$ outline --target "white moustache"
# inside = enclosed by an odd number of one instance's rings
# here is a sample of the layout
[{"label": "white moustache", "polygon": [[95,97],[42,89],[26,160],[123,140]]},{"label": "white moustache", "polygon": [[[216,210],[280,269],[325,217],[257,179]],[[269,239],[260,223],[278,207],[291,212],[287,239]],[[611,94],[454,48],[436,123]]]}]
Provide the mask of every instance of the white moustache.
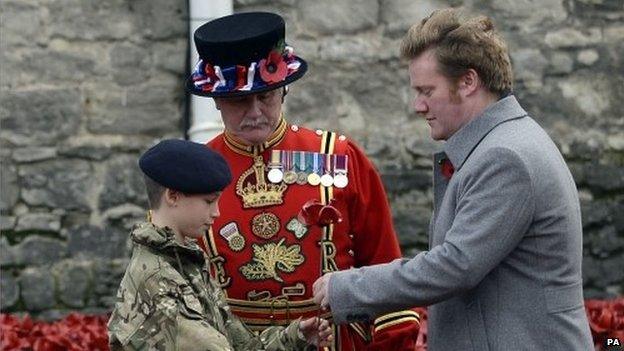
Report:
[{"label": "white moustache", "polygon": [[239,127],[240,129],[252,127],[251,128],[259,127],[258,126],[260,125],[269,123],[268,119],[269,118],[263,117],[265,116],[255,119],[246,119],[242,121]]}]

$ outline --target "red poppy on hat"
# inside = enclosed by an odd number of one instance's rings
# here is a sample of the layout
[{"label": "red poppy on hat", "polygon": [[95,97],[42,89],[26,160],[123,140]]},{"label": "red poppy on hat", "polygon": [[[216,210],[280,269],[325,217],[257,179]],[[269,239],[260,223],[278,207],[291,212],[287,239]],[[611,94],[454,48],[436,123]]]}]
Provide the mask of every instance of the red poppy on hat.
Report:
[{"label": "red poppy on hat", "polygon": [[284,80],[288,72],[287,65],[282,55],[277,51],[273,50],[268,55],[267,59],[262,59],[259,63],[259,72],[262,80],[269,84],[274,84],[280,82]]}]

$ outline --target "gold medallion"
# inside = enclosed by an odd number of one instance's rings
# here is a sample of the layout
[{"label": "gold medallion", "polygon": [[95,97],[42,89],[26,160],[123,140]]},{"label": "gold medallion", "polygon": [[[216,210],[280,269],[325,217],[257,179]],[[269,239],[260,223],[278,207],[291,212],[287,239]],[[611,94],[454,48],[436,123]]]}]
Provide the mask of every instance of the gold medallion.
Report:
[{"label": "gold medallion", "polygon": [[219,233],[228,243],[228,245],[233,251],[238,252],[242,250],[245,245],[245,241],[244,237],[240,233],[237,225],[235,222],[231,222],[222,227]]},{"label": "gold medallion", "polygon": [[229,242],[228,241],[229,246],[232,250],[236,252],[240,252],[244,248],[245,244],[245,240],[243,236],[239,234],[239,235],[232,236]]},{"label": "gold medallion", "polygon": [[316,173],[312,173],[308,175],[307,180],[310,185],[315,186],[319,185],[321,181],[321,177]]},{"label": "gold medallion", "polygon": [[255,216],[252,220],[252,230],[253,234],[261,238],[266,239],[270,239],[278,233],[280,227],[279,218],[274,214],[265,212]]},{"label": "gold medallion", "polygon": [[293,171],[288,171],[286,172],[285,172],[283,180],[285,183],[290,185],[291,184],[295,183],[297,179],[297,173],[296,173]]},{"label": "gold medallion", "polygon": [[299,172],[298,174],[297,172],[297,176],[296,183],[302,185],[303,185],[307,183],[307,177],[308,177],[307,173],[303,172]]}]

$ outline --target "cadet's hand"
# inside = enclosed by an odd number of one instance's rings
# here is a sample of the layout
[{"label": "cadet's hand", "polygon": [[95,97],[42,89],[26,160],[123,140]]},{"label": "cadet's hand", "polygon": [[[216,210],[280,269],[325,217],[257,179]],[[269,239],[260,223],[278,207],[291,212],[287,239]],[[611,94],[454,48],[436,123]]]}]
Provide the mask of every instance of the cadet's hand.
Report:
[{"label": "cadet's hand", "polygon": [[328,321],[324,319],[320,319],[315,317],[316,318],[311,318],[301,321],[299,325],[299,330],[303,335],[309,344],[313,344],[320,347],[328,347],[333,340],[332,330],[330,326]]},{"label": "cadet's hand", "polygon": [[328,287],[329,283],[332,273],[327,273],[316,280],[313,286],[313,299],[316,304],[320,305],[322,309],[326,310],[330,307],[329,304]]}]

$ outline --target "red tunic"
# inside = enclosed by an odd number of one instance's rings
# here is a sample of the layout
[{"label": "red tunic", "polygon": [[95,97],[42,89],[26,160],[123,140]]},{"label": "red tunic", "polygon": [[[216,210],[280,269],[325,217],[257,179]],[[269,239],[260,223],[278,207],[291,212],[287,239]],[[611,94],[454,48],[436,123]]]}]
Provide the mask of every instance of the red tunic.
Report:
[{"label": "red tunic", "polygon": [[[282,325],[295,318],[316,316],[319,308],[312,302],[312,284],[322,273],[387,262],[400,257],[400,250],[393,227],[390,209],[380,177],[371,163],[360,149],[344,137],[330,132],[314,131],[288,124],[282,120],[273,136],[262,145],[252,147],[241,144],[228,134],[221,134],[207,144],[222,154],[231,168],[233,179],[231,184],[224,190],[220,200],[220,217],[216,219],[208,236],[207,251],[211,259],[214,276],[224,288],[233,312],[242,318],[251,329],[260,330],[271,325]],[[343,188],[269,182],[266,175],[271,150],[307,151],[328,154],[348,155],[348,185]],[[333,204],[342,214],[342,222],[327,227],[305,226],[296,219],[303,204],[312,199],[317,199],[326,205],[333,198]],[[371,338],[372,328],[362,323],[336,328],[337,349],[365,349]],[[394,325],[396,329],[417,325],[417,318],[411,310],[388,317],[388,326]],[[410,330],[408,338],[416,337],[414,330]],[[376,329],[385,329],[376,324]]]}]

